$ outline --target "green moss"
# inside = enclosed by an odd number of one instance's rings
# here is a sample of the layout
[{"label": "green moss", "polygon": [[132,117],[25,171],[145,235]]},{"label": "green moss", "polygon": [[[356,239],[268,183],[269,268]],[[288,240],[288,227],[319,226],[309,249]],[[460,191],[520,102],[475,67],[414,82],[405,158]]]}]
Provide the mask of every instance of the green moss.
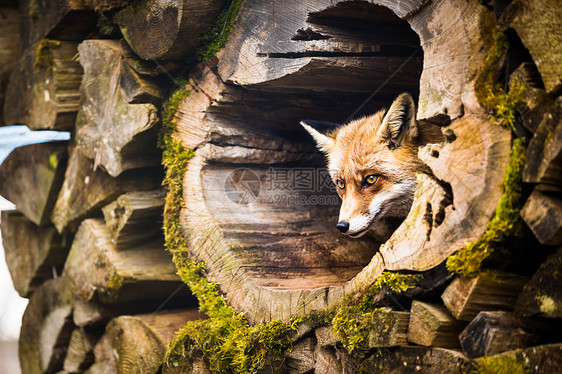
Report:
[{"label": "green moss", "polygon": [[112,290],[117,290],[121,288],[123,282],[123,278],[119,275],[116,273],[112,273],[108,281],[108,288]]},{"label": "green moss", "polygon": [[52,153],[54,154],[49,155],[48,163],[51,170],[56,170],[57,168],[59,159],[58,158],[58,154],[56,153]]},{"label": "green moss", "polygon": [[523,363],[518,361],[516,357],[510,356],[498,356],[494,357],[481,357],[476,364],[473,364],[466,370],[467,374],[526,374],[531,372],[528,369]]},{"label": "green moss", "polygon": [[43,39],[39,44],[36,51],[36,56],[34,66],[34,68],[39,69],[46,69],[52,66],[54,61],[50,49],[55,48],[61,45],[61,42],[47,39]]},{"label": "green moss", "polygon": [[487,49],[485,63],[480,69],[477,75],[475,85],[475,92],[478,99],[482,106],[490,112],[490,118],[498,124],[513,130],[516,110],[523,101],[526,88],[517,78],[512,82],[506,91],[499,81],[499,65],[502,58],[507,52],[509,45],[506,35],[495,26],[494,15],[487,11],[480,19],[480,30],[482,30],[481,37]]},{"label": "green moss", "polygon": [[34,20],[38,18],[41,14],[41,8],[42,8],[39,3],[39,0],[30,0],[29,2],[28,9],[28,13],[30,18]]},{"label": "green moss", "polygon": [[447,259],[447,268],[452,272],[467,277],[475,276],[481,271],[482,263],[496,251],[509,252],[505,242],[507,238],[517,238],[523,236],[524,224],[520,217],[520,211],[525,201],[525,197],[522,190],[522,175],[526,157],[525,139],[519,138],[514,140],[509,162],[504,175],[503,188],[504,192],[500,198],[494,216],[488,224],[486,230],[479,240],[469,243]]},{"label": "green moss", "polygon": [[383,272],[375,281],[364,293],[356,295],[348,295],[343,301],[337,310],[332,321],[333,328],[345,347],[350,353],[367,349],[368,338],[373,321],[380,309],[375,307],[372,301],[374,296],[386,287],[395,292],[403,292],[416,286],[419,279],[417,275],[404,274],[389,272]]}]

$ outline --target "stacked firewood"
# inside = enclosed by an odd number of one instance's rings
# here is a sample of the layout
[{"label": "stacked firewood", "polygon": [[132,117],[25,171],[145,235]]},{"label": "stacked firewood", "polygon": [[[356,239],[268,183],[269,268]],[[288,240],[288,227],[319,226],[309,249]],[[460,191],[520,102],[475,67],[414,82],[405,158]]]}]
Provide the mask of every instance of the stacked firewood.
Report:
[{"label": "stacked firewood", "polygon": [[[195,152],[186,172],[181,225],[193,260],[206,262],[206,275],[235,310],[244,314],[250,323],[293,319],[314,312],[335,310],[347,295],[359,295],[385,271],[420,275],[418,286],[401,294],[386,288],[371,301],[378,309],[360,354],[350,352],[343,337],[325,320],[306,319],[289,336],[292,347],[273,371],[294,373],[411,372],[463,372],[495,362],[516,362],[531,372],[555,372],[562,365],[560,272],[562,268],[562,87],[560,6],[553,0],[504,2],[468,0],[424,1],[244,1],[226,47],[206,63],[194,64],[199,41],[230,3],[220,0],[25,0],[4,2],[0,10],[0,113],[3,125],[23,124],[34,130],[70,130],[72,141],[18,147],[0,166],[0,194],[15,204],[17,210],[2,212],[0,224],[7,262],[17,291],[30,300],[23,319],[20,341],[20,359],[23,373],[103,373],[210,372],[207,352],[194,348],[183,362],[163,362],[168,343],[186,322],[204,318],[165,248],[161,226],[166,192],[161,186],[164,173],[157,144],[166,98],[178,88],[192,93],[181,101],[173,121],[178,125],[173,136]],[[418,190],[411,213],[386,243],[342,237],[334,228],[339,204],[319,204],[318,195],[331,202],[330,184],[307,190],[265,188],[299,169],[316,177],[324,161],[298,122],[306,118],[338,122],[379,109],[405,90],[419,100],[418,119],[442,127],[445,143],[424,147],[418,154],[429,170],[418,177]],[[530,139],[523,175],[526,202],[519,213],[535,243],[510,268],[516,274],[482,272],[467,278],[447,271],[446,258],[483,234],[503,193],[502,183],[514,135],[491,120],[476,98],[474,83],[479,67],[486,63],[485,18],[506,28],[510,47],[500,66],[505,84],[517,80],[527,87],[517,115],[515,132]],[[251,179],[238,183],[241,169],[256,177],[262,190],[252,190]],[[254,195],[238,198],[240,185],[249,186]],[[181,74],[188,82],[173,79]]]}]

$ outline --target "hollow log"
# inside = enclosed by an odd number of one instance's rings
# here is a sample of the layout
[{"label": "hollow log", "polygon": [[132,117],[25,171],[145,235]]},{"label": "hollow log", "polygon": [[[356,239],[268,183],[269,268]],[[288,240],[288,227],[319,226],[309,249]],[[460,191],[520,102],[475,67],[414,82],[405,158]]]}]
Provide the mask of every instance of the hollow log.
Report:
[{"label": "hollow log", "polygon": [[127,193],[120,196],[113,202],[103,208],[104,219],[107,226],[111,233],[111,241],[118,249],[122,249],[139,244],[147,240],[153,239],[162,234],[161,224],[164,202],[164,191],[160,189],[152,191]]},{"label": "hollow log", "polygon": [[546,260],[532,277],[530,281],[525,285],[517,300],[515,309],[518,314],[527,317],[535,316],[551,318],[562,318],[562,291],[560,287],[562,263],[562,248],[560,248]]},{"label": "hollow log", "polygon": [[182,285],[170,256],[164,249],[161,240],[152,241],[123,251],[117,251],[115,247],[111,242],[111,235],[101,219],[85,219],[81,224],[77,232],[64,267],[63,275],[71,279],[76,296],[85,301],[97,301],[102,303],[127,302],[159,299],[163,301]]},{"label": "hollow log", "polygon": [[[483,35],[477,22],[468,21],[494,16],[477,1],[441,1],[379,2],[379,6],[362,2],[286,1],[281,4],[261,1],[243,3],[227,46],[216,55],[216,61],[193,68],[187,87],[192,92],[179,106],[173,121],[177,124],[175,138],[196,151],[184,177],[184,202],[181,221],[194,260],[206,262],[209,280],[216,282],[232,306],[245,313],[251,322],[274,319],[283,320],[337,304],[345,294],[357,292],[372,283],[384,269],[426,271],[439,265],[451,254],[482,235],[502,193],[501,184],[509,156],[511,133],[491,122],[474,95],[474,73],[485,62]],[[418,120],[445,126],[446,142],[421,148],[419,155],[431,172],[420,176],[411,213],[385,245],[367,237],[351,240],[335,231],[339,204],[328,176],[319,171],[325,161],[298,123],[305,118],[341,123],[350,117],[373,113],[405,90],[419,98]],[[283,18],[283,28],[268,27]]]},{"label": "hollow log", "polygon": [[94,170],[94,162],[86,157],[78,147],[71,145],[69,149],[69,159],[62,186],[53,209],[52,221],[59,232],[75,230],[78,223],[86,217],[96,214],[97,210],[108,204],[122,194],[129,191],[150,190],[159,187],[162,176],[161,168],[150,168],[127,171],[115,179],[100,169]]},{"label": "hollow log", "polygon": [[557,195],[550,194],[547,192],[542,193],[539,189],[535,188],[522,209],[520,214],[522,218],[531,229],[541,244],[550,245],[558,245],[562,244],[562,199]]},{"label": "hollow log", "polygon": [[100,165],[114,178],[126,170],[159,164],[160,154],[154,146],[156,140],[158,116],[156,106],[148,103],[135,103],[143,97],[148,98],[158,95],[157,89],[138,76],[125,61],[118,41],[110,40],[86,40],[78,47],[80,54],[80,62],[84,69],[84,75],[80,91],[81,95],[80,106],[76,121],[76,142],[86,156],[94,160],[94,170]]},{"label": "hollow log", "polygon": [[24,52],[18,63],[19,68],[12,70],[8,84],[4,106],[4,117],[7,125],[24,124],[34,130],[46,129],[63,130],[71,130],[74,126],[80,98],[79,89],[83,71],[81,66],[76,60],[78,43],[44,39],[28,47]]},{"label": "hollow log", "polygon": [[447,309],[440,305],[418,301],[414,301],[412,304],[407,336],[407,340],[412,343],[425,346],[430,346],[454,349],[460,347],[458,336],[467,324],[458,321],[451,316]]},{"label": "hollow log", "polygon": [[200,312],[196,310],[182,310],[132,316],[121,316],[114,319],[107,325],[105,332],[107,339],[104,344],[109,344],[110,351],[114,356],[115,365],[113,369],[120,373],[157,373],[162,365],[168,342],[175,336],[176,331],[188,321],[201,318]]},{"label": "hollow log", "polygon": [[81,327],[77,327],[72,332],[65,359],[63,365],[63,369],[65,373],[80,373],[92,365],[94,361],[94,347],[102,334],[98,331],[94,329],[89,329]]},{"label": "hollow log", "polygon": [[62,184],[67,162],[65,142],[48,143],[29,145],[17,148],[8,156],[0,166],[0,195],[12,202],[20,212],[26,216],[29,220],[37,225],[43,225],[48,223],[58,194]]},{"label": "hollow log", "polygon": [[26,48],[44,38],[50,38],[68,41],[81,41],[96,28],[97,17],[94,12],[87,10],[81,0],[54,0],[47,2],[32,0],[23,0],[19,2],[19,6],[21,21],[21,33],[20,35],[22,47]]},{"label": "hollow log", "polygon": [[515,303],[517,297],[528,280],[526,277],[512,277],[503,279],[494,277],[493,275],[482,274],[474,278],[456,278],[447,288],[442,296],[442,300],[447,308],[455,318],[464,321],[471,321],[480,311],[501,310],[513,310]]},{"label": "hollow log", "polygon": [[2,6],[0,9],[0,45],[2,48],[2,53],[0,53],[0,124],[5,124],[5,121],[3,113],[4,103],[6,95],[6,89],[10,74],[12,70],[17,64],[21,51],[19,39],[19,13],[17,9]]},{"label": "hollow log", "polygon": [[55,372],[62,369],[67,347],[74,327],[71,319],[74,296],[70,285],[66,279],[62,277],[44,282],[32,295],[23,317],[19,343],[19,356],[22,372],[27,373]]},{"label": "hollow log", "polygon": [[214,24],[221,9],[225,2],[224,0],[207,0],[203,1],[189,0],[143,0],[118,11],[114,16],[114,20],[119,26],[123,35],[133,50],[143,59],[178,59],[193,51],[197,44],[200,37]]},{"label": "hollow log", "polygon": [[59,235],[53,226],[46,226],[38,227],[16,211],[2,211],[0,223],[6,262],[16,291],[23,297],[27,297],[40,285],[45,281],[61,273],[68,250],[67,237]]}]

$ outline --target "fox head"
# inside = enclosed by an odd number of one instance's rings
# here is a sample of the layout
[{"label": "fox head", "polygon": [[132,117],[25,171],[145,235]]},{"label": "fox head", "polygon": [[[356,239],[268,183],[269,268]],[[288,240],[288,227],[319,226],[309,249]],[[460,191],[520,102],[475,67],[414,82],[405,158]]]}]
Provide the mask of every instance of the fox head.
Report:
[{"label": "fox head", "polygon": [[416,173],[426,168],[417,157],[418,147],[423,143],[426,137],[415,118],[415,104],[410,94],[404,93],[397,97],[388,110],[382,110],[372,115],[361,118],[326,132],[320,131],[311,126],[310,122],[302,121],[301,125],[312,135],[318,147],[327,157],[329,171],[342,201],[337,228],[343,233],[355,238],[361,237],[370,230],[380,233],[381,226],[387,226],[386,221],[405,218],[409,212],[417,185],[416,180]]}]

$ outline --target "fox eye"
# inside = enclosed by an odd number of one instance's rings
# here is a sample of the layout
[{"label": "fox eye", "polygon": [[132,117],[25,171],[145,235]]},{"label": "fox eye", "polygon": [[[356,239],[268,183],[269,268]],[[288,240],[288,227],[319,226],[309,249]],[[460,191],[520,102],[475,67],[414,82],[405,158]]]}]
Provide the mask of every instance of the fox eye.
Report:
[{"label": "fox eye", "polygon": [[377,182],[378,178],[378,176],[373,174],[367,176],[364,181],[365,185],[366,185],[370,186],[375,184]]},{"label": "fox eye", "polygon": [[336,182],[336,186],[341,189],[344,189],[345,188],[345,184],[343,180],[339,179],[337,179]]}]

